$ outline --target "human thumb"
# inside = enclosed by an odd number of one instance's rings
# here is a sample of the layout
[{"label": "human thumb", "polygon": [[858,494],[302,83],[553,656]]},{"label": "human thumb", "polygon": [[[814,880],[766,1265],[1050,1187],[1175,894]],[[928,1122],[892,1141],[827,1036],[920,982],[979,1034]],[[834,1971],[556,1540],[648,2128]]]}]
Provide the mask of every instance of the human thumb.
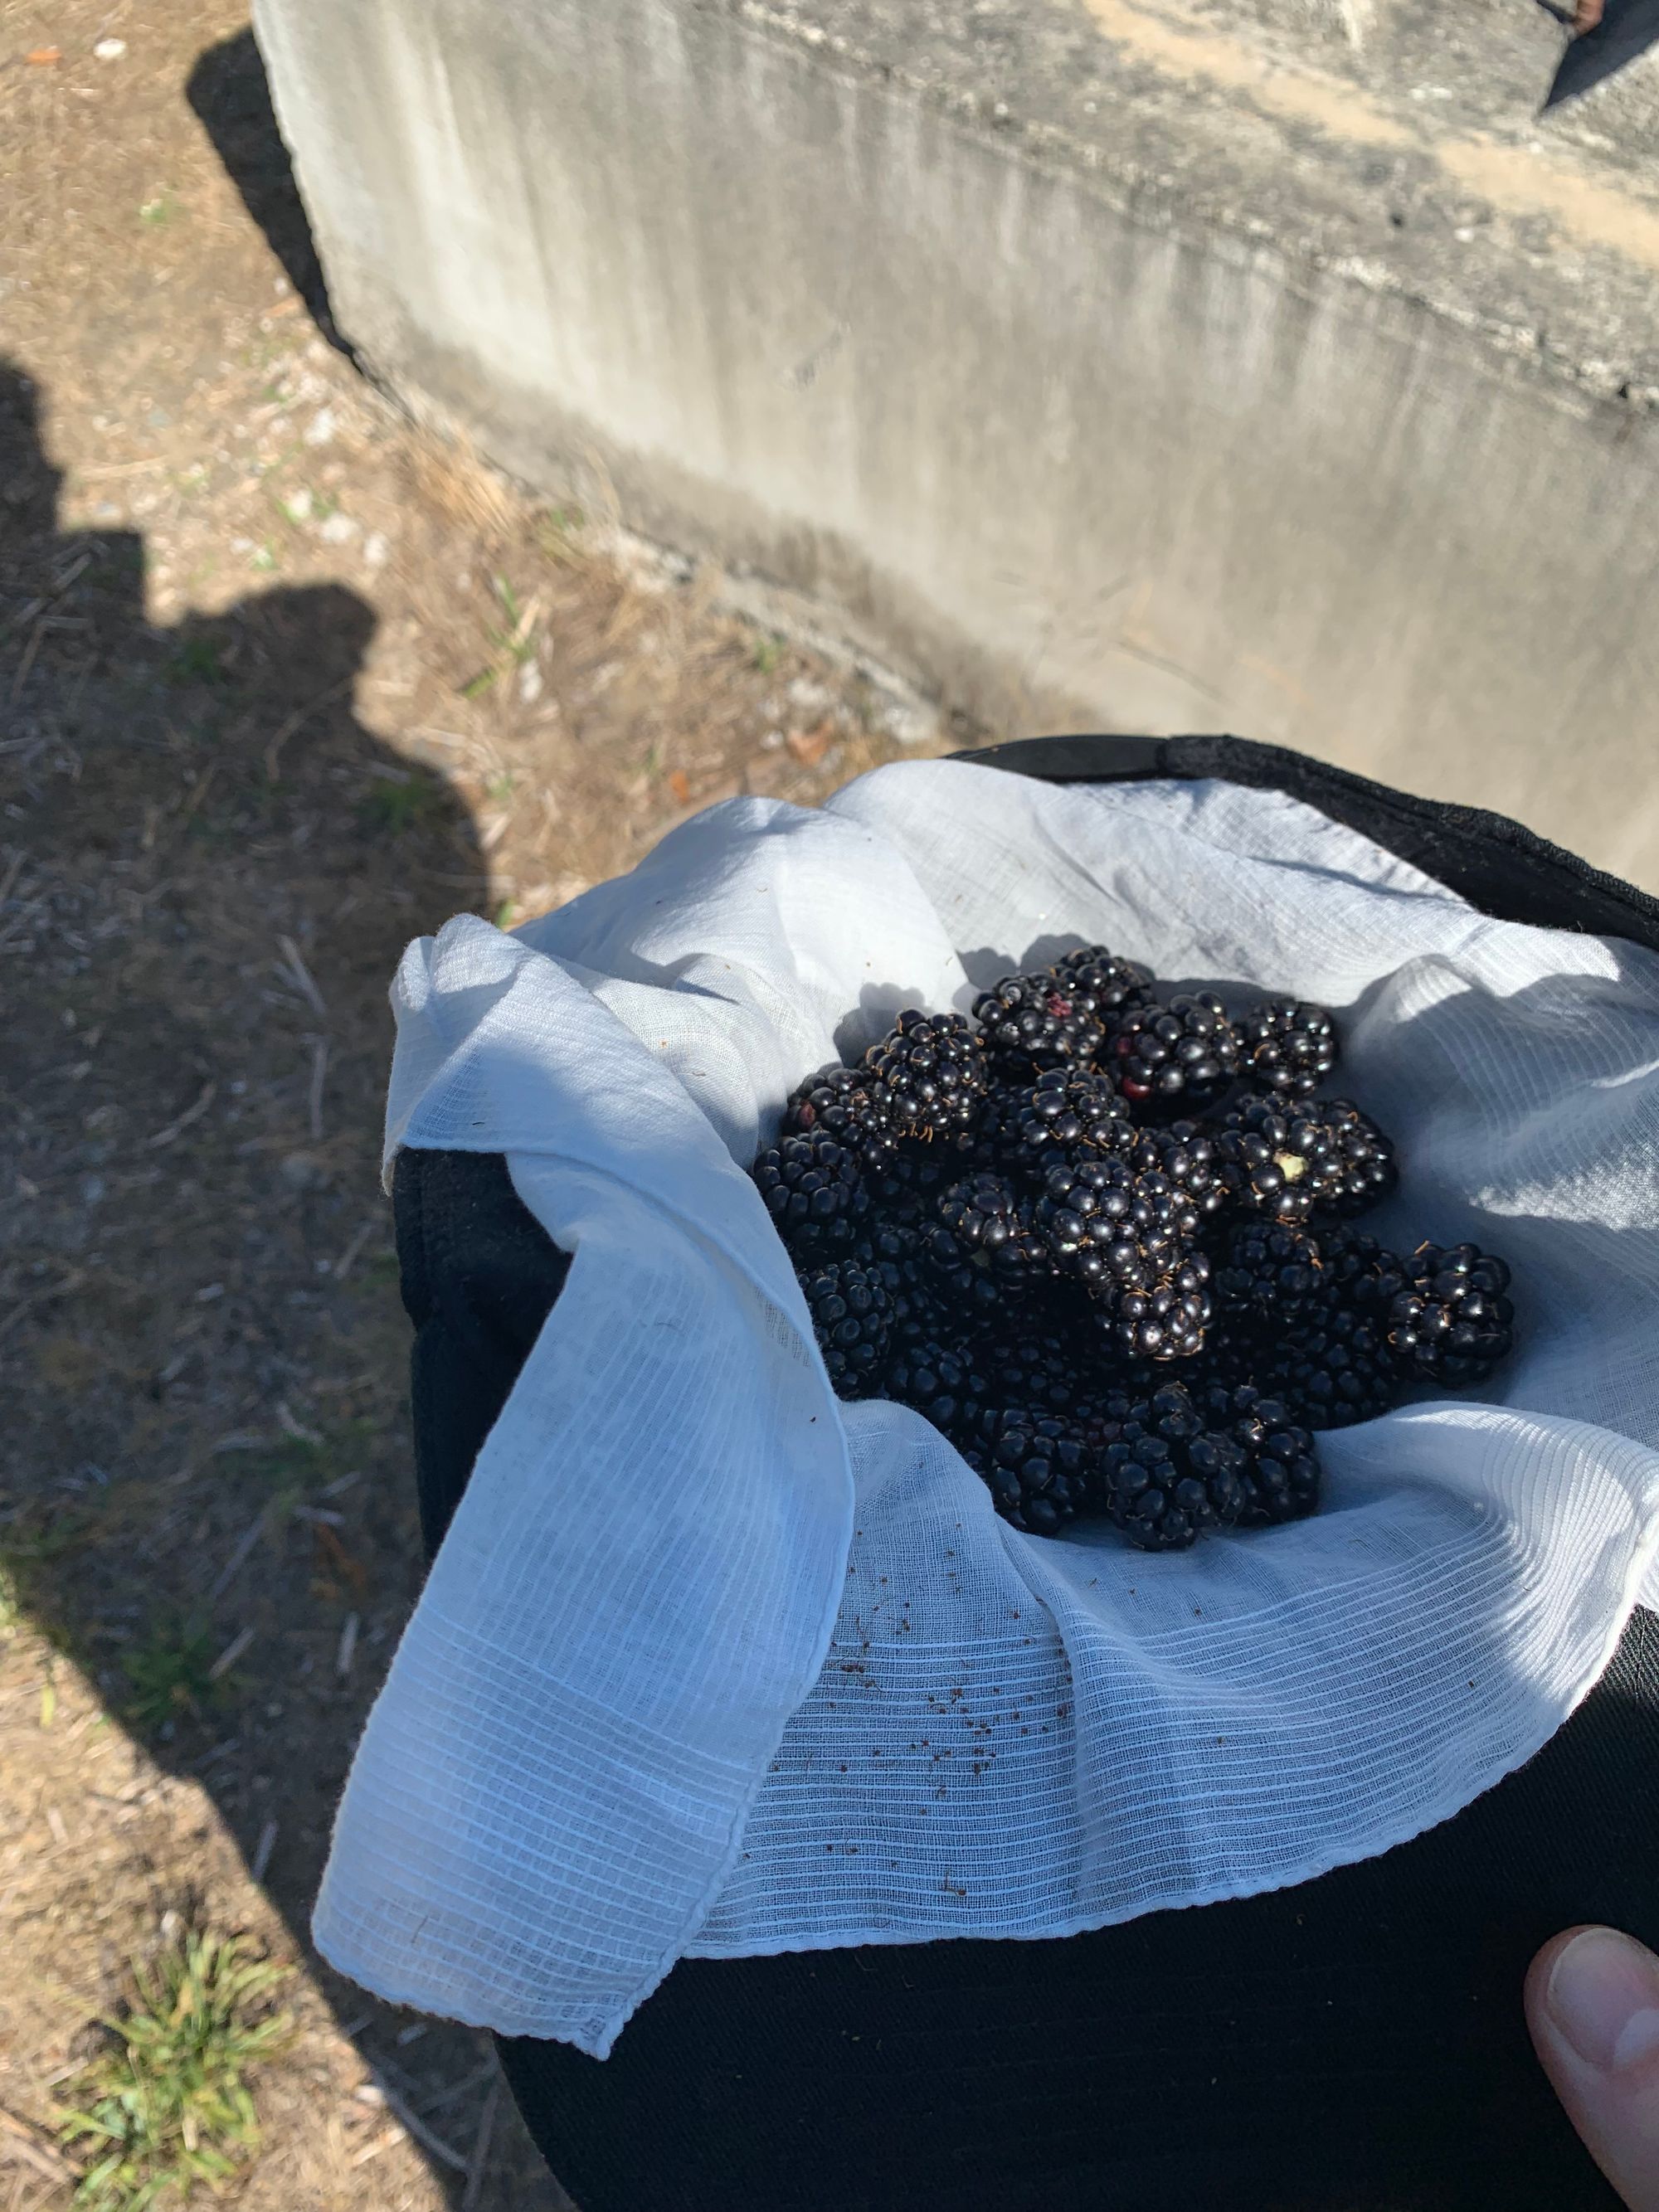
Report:
[{"label": "human thumb", "polygon": [[1659,1958],[1630,1936],[1606,1927],[1572,1928],[1547,1943],[1532,1963],[1524,1989],[1527,2019],[1538,2056],[1566,2112],[1595,2160],[1632,2212],[1659,2212]]}]

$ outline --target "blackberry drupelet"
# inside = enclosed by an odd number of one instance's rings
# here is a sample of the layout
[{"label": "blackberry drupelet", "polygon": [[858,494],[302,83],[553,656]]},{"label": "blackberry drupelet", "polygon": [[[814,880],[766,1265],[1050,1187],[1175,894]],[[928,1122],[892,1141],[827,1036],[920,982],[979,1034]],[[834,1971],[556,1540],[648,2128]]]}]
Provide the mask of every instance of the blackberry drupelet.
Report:
[{"label": "blackberry drupelet", "polygon": [[988,1082],[985,1046],[961,1015],[929,1015],[910,1008],[900,1013],[893,1030],[865,1055],[864,1069],[882,1089],[895,1135],[969,1139]]},{"label": "blackberry drupelet", "polygon": [[1079,1003],[1068,984],[1052,971],[1007,975],[975,1001],[972,1015],[981,1026],[987,1051],[1013,1073],[1091,1060],[1103,1040],[1103,1028],[1091,1009]]},{"label": "blackberry drupelet", "polygon": [[1089,1454],[1082,1436],[1072,1423],[1020,1408],[999,1410],[988,1418],[979,1453],[969,1456],[990,1489],[997,1509],[1014,1526],[1035,1534],[1053,1534],[1077,1513],[1088,1487]]},{"label": "blackberry drupelet", "polygon": [[1282,1098],[1310,1098],[1338,1062],[1338,1043],[1334,1019],[1324,1007],[1289,999],[1270,999],[1237,1020],[1243,1079]]},{"label": "blackberry drupelet", "polygon": [[787,1103],[782,1125],[782,1134],[807,1134],[817,1129],[835,1137],[866,1162],[878,1163],[892,1155],[895,1141],[885,1092],[862,1071],[836,1066],[799,1088]]},{"label": "blackberry drupelet", "polygon": [[1309,1316],[1325,1295],[1321,1246],[1302,1231],[1270,1222],[1249,1221],[1233,1226],[1212,1270],[1212,1292],[1218,1312],[1234,1314],[1264,1326],[1283,1327]]},{"label": "blackberry drupelet", "polygon": [[1126,1012],[1111,1042],[1109,1065],[1115,1081],[1130,1103],[1151,1110],[1198,1109],[1216,1100],[1234,1081],[1239,1061],[1238,1041],[1220,1000],[1212,993],[1175,996],[1166,1006],[1153,1000]]},{"label": "blackberry drupelet", "polygon": [[888,1352],[892,1318],[890,1297],[878,1273],[844,1257],[810,1270],[802,1281],[818,1344],[836,1395],[849,1399],[871,1395],[879,1384]]},{"label": "blackberry drupelet", "polygon": [[1511,1273],[1506,1263],[1469,1243],[1449,1248],[1424,1244],[1409,1258],[1410,1285],[1395,1297],[1388,1314],[1387,1343],[1406,1370],[1442,1382],[1464,1383],[1482,1382],[1512,1348],[1514,1311],[1508,1294]]},{"label": "blackberry drupelet", "polygon": [[829,1133],[813,1128],[802,1135],[790,1136],[760,1155],[751,1172],[780,1236],[796,1251],[823,1254],[849,1243],[868,1203],[858,1159],[853,1152]]}]

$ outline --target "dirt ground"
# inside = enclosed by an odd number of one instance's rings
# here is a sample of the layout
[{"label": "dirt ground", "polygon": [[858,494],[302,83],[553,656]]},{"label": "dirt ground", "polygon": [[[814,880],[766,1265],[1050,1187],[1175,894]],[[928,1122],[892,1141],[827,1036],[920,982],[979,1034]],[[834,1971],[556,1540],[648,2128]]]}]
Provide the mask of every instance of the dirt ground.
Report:
[{"label": "dirt ground", "polygon": [[52,2117],[128,1967],[184,1922],[250,1931],[292,1962],[300,2034],[258,2081],[264,2147],[233,2199],[246,2208],[555,2208],[569,2203],[529,2147],[480,2038],[393,2011],[330,1975],[307,1946],[307,1917],[349,1752],[422,1579],[403,1382],[406,1338],[377,1165],[391,971],[404,942],[460,909],[521,919],[632,863],[682,813],[739,790],[811,800],[898,748],[940,751],[960,739],[881,683],[721,615],[717,579],[630,551],[604,518],[537,507],[410,424],[360,379],[335,334],[236,0],[0,0],[0,2212],[66,2204],[75,2184]]}]

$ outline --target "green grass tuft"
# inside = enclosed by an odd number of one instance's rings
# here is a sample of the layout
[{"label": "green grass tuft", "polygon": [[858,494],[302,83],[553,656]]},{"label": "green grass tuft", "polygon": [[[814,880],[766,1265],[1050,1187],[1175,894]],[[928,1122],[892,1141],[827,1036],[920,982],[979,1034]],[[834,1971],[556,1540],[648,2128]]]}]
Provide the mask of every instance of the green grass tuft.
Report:
[{"label": "green grass tuft", "polygon": [[292,2031],[290,2018],[270,2008],[275,1991],[291,1971],[253,1954],[244,1939],[191,1933],[147,1970],[133,1964],[134,1995],[119,2017],[104,2021],[108,2046],[85,2069],[59,2116],[57,2136],[64,2150],[85,2161],[74,2202],[88,2212],[149,2212],[149,2208],[185,2202],[198,2183],[216,2192],[231,2181],[258,2145],[258,2126],[246,2077],[253,2068],[276,2053]]},{"label": "green grass tuft", "polygon": [[216,1680],[211,1672],[219,1647],[211,1627],[198,1620],[173,1618],[155,1625],[144,1642],[122,1653],[122,1664],[131,1690],[124,1711],[135,1724],[149,1730],[201,1715],[231,1694],[233,1686],[228,1676]]}]

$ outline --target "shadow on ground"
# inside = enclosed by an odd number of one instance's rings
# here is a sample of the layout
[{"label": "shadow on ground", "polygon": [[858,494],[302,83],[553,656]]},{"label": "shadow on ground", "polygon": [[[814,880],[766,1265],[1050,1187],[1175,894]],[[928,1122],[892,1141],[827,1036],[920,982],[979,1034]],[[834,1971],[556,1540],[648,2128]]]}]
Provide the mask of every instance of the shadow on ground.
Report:
[{"label": "shadow on ground", "polygon": [[185,89],[190,106],[207,132],[232,182],[324,337],[349,357],[353,350],[339,331],[332,314],[324,275],[274,110],[263,63],[251,28],[204,51],[191,73]]},{"label": "shadow on ground", "polygon": [[[0,944],[8,1036],[0,1116],[0,1391],[8,1423],[0,1516],[0,1593],[96,1684],[107,1709],[162,1767],[204,1788],[308,1958],[307,1917],[349,1753],[422,1577],[403,1389],[407,1344],[378,1171],[379,1120],[392,1030],[385,989],[404,943],[467,902],[483,867],[469,817],[436,775],[386,750],[353,712],[374,617],[339,587],[274,590],[166,629],[145,619],[143,541],[128,532],[63,532],[30,380],[0,362]],[[449,2148],[472,2144],[489,2069],[471,2034],[434,2022],[405,2046],[398,2018],[309,1962],[379,2079]],[[89,1842],[75,1875],[113,1887],[127,1878],[118,1837],[102,1869]],[[467,2162],[434,2154],[434,2170],[460,2203]],[[468,2205],[558,2200],[489,2190]]]}]

